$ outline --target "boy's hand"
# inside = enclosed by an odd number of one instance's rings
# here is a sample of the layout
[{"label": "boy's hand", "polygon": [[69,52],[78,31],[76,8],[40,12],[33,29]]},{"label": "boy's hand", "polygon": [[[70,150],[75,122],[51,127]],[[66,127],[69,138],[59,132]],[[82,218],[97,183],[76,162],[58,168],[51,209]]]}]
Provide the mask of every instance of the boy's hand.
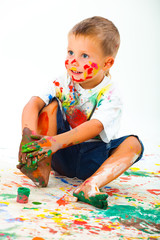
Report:
[{"label": "boy's hand", "polygon": [[25,156],[25,160],[28,166],[29,165],[36,165],[37,163],[37,162],[41,161],[45,158],[56,152],[59,148],[58,144],[56,143],[55,136],[54,138],[49,136],[33,135],[29,136],[34,140],[39,140],[37,141],[30,142],[22,146],[21,151],[23,156],[24,154]]}]

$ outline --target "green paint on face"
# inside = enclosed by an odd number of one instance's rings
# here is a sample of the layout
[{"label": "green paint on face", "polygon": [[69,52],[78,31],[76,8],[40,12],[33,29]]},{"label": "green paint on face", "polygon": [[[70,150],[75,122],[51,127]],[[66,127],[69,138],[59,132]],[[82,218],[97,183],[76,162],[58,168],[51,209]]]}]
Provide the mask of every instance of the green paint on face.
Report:
[{"label": "green paint on face", "polygon": [[105,192],[105,194],[98,194],[94,196],[89,197],[89,199],[87,198],[85,198],[84,193],[82,190],[81,192],[77,194],[75,193],[73,193],[73,196],[77,197],[80,201],[90,204],[98,208],[105,209],[107,209],[108,205],[108,204],[107,200],[108,196]]}]

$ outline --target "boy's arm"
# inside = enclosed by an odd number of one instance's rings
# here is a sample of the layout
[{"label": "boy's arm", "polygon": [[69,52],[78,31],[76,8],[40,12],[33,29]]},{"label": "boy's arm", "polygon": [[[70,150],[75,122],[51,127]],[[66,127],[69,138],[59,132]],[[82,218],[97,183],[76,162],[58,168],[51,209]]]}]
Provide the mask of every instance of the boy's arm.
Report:
[{"label": "boy's arm", "polygon": [[[28,153],[27,158],[38,157],[38,159],[46,157],[50,155],[51,154],[53,154],[60,149],[68,147],[77,144],[81,143],[90,139],[91,139],[96,136],[103,130],[103,126],[101,122],[99,120],[93,119],[92,119],[67,132],[54,136],[40,136],[39,141],[34,142],[24,145],[22,151],[24,153]],[[38,136],[31,136],[36,139],[37,139]],[[30,153],[27,152],[32,152]]]},{"label": "boy's arm", "polygon": [[[92,120],[86,121],[86,122],[71,130],[67,132],[56,136],[57,143],[58,142],[59,142],[63,144],[70,145],[74,145],[80,143],[81,143],[88,140],[93,138],[99,134],[103,129],[103,125],[102,124],[99,120],[93,119]],[[55,138],[54,136],[53,138]]]},{"label": "boy's arm", "polygon": [[29,101],[25,106],[23,110],[22,117],[22,131],[25,128],[29,128],[31,130],[35,132],[37,132],[38,120],[38,116],[41,109],[43,108],[45,104],[43,100],[38,97],[32,97]]}]

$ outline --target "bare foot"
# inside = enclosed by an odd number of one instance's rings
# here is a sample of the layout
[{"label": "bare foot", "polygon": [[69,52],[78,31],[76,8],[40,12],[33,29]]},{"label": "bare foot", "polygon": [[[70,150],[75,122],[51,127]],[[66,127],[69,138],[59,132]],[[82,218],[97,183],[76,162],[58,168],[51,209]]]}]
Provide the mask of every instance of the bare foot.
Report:
[{"label": "bare foot", "polygon": [[109,194],[100,192],[100,191],[96,184],[95,184],[90,180],[92,179],[87,179],[83,184],[74,191],[73,196],[77,197],[79,200],[90,204],[98,208],[105,209],[107,209],[108,205],[107,199]]},{"label": "bare foot", "polygon": [[22,146],[27,143],[32,142],[33,142],[33,139],[30,137],[32,134],[31,130],[27,128],[24,128],[23,133],[22,139],[19,152],[19,162],[20,162],[17,166],[18,169],[24,174],[32,180],[36,186],[41,187],[45,187],[48,185],[49,177],[51,169],[51,160],[52,156],[45,157],[42,161],[35,160],[30,158],[31,159],[26,159],[26,154],[22,153]]}]

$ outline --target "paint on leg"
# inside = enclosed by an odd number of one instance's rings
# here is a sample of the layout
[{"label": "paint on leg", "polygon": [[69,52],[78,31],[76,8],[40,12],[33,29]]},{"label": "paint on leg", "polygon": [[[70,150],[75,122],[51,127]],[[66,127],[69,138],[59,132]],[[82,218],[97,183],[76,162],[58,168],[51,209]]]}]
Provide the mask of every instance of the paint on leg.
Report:
[{"label": "paint on leg", "polygon": [[38,122],[38,129],[41,129],[39,130],[41,135],[47,135],[47,134],[49,127],[49,118],[47,112],[43,112],[39,115]]}]

